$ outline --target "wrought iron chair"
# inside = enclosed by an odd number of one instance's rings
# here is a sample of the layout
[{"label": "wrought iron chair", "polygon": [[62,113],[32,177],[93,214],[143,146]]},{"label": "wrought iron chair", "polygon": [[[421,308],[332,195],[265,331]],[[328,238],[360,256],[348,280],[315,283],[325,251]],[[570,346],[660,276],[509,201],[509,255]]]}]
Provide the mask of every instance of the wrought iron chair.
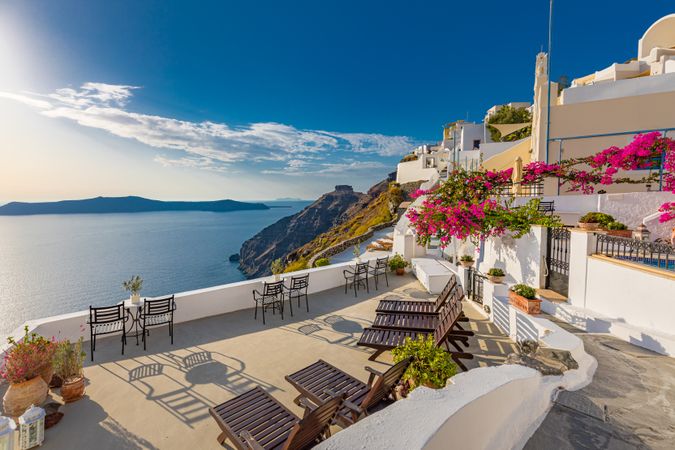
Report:
[{"label": "wrought iron chair", "polygon": [[357,295],[357,291],[360,286],[364,286],[369,294],[369,282],[368,278],[369,272],[369,262],[356,264],[354,270],[345,269],[343,272],[345,279],[345,294],[347,294],[348,288],[350,285],[354,288],[355,298]]},{"label": "wrought iron chair", "polygon": [[148,329],[152,327],[156,327],[168,324],[169,334],[172,346],[173,344],[174,312],[176,309],[175,300],[173,295],[168,297],[157,299],[146,299],[143,306],[139,319],[141,323],[142,333],[142,338],[144,350],[146,350],[147,337],[149,334]]},{"label": "wrought iron chair", "polygon": [[[254,317],[257,321],[257,315],[258,305],[261,305],[263,320],[263,324],[265,324],[265,310],[271,306],[273,310],[274,315],[278,306],[283,320],[284,284],[284,280],[270,283],[264,282],[263,293],[253,289],[253,298],[256,303]],[[292,305],[291,307],[291,313],[292,311]]]},{"label": "wrought iron chair", "polygon": [[94,307],[90,306],[89,311],[89,319],[87,323],[90,325],[90,337],[91,361],[94,361],[94,353],[96,345],[96,337],[102,335],[117,333],[121,332],[122,352],[123,356],[126,343],[126,323],[129,318],[123,304],[119,304],[114,306],[98,307]]},{"label": "wrought iron chair", "polygon": [[387,287],[389,286],[388,281],[388,275],[387,277],[389,257],[388,257],[379,258],[377,259],[374,267],[369,267],[369,272],[374,280],[375,284],[375,289],[378,290],[378,282],[380,277],[384,276],[386,283]]},{"label": "wrought iron chair", "polygon": [[[309,274],[302,276],[293,276],[290,280],[289,286],[286,287],[289,300],[289,305],[295,297],[297,300],[298,307],[300,307],[301,298],[305,298],[307,312],[309,312],[308,299],[308,284]],[[292,304],[291,306],[291,315],[292,313]]]}]

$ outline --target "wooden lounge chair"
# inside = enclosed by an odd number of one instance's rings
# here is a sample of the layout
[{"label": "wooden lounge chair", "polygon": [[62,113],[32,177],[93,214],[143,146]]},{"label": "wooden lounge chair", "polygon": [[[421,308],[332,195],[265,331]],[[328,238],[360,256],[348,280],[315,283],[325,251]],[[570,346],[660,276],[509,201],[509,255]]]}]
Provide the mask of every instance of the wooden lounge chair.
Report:
[{"label": "wooden lounge chair", "polygon": [[[437,326],[443,311],[438,311],[440,312],[434,315],[429,314],[411,313],[377,313],[372,326],[375,328],[387,328],[402,329],[424,331],[433,331]],[[453,305],[458,302],[461,302],[464,296],[464,292],[461,285],[456,285],[445,305]],[[469,320],[462,314],[457,320],[453,327],[456,331],[464,331],[459,322],[466,322]]]},{"label": "wooden lounge chair", "polygon": [[216,440],[222,445],[228,438],[237,449],[251,449],[300,450],[310,448],[330,435],[329,428],[345,398],[345,394],[327,395],[327,400],[316,405],[305,400],[301,402],[306,409],[302,420],[261,388],[257,387],[233,399],[209,409],[210,413],[223,431]]},{"label": "wooden lounge chair", "polygon": [[364,367],[370,374],[367,384],[355,378],[323,360],[317,362],[293,374],[286,376],[286,380],[301,393],[296,399],[296,403],[305,397],[318,405],[330,397],[326,390],[335,391],[340,391],[346,394],[346,399],[339,411],[336,418],[339,425],[346,427],[354,423],[362,417],[367,415],[370,409],[379,404],[392,398],[393,392],[410,364],[409,358],[396,364],[383,373],[369,367]]},{"label": "wooden lounge chair", "polygon": [[418,301],[395,299],[385,299],[380,301],[375,312],[392,313],[403,313],[426,314],[436,315],[441,309],[450,294],[457,284],[457,277],[453,274],[441,293],[437,298],[435,302],[425,301]]},{"label": "wooden lounge chair", "polygon": [[[473,359],[473,355],[464,351],[456,342],[456,336],[460,335],[459,341],[473,335],[472,331],[456,330],[452,327],[460,319],[462,312],[462,303],[458,302],[454,304],[449,304],[443,309],[443,313],[436,328],[432,332],[428,331],[397,329],[365,328],[357,345],[373,348],[377,351],[368,359],[373,361],[384,352],[404,344],[406,338],[417,339],[418,336],[434,335],[436,346],[444,345],[458,366],[464,370],[468,369],[459,359]],[[451,344],[456,350],[450,349]]]}]

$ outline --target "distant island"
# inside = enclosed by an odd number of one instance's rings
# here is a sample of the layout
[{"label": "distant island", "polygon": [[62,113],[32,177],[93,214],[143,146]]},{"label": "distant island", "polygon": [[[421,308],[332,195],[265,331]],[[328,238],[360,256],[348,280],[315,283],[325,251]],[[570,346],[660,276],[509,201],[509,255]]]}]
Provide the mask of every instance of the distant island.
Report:
[{"label": "distant island", "polygon": [[125,197],[99,197],[87,199],[32,203],[22,202],[12,202],[0,207],[0,215],[8,216],[21,215],[56,214],[89,214],[150,212],[167,211],[195,211],[224,212],[248,210],[265,210],[270,208],[262,203],[247,203],[228,199],[212,201],[162,201],[133,196]]}]

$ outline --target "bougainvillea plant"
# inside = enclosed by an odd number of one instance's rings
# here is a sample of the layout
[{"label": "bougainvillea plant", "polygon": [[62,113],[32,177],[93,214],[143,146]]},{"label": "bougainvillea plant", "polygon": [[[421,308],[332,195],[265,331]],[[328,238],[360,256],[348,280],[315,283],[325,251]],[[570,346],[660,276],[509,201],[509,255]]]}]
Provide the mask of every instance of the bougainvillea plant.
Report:
[{"label": "bougainvillea plant", "polygon": [[426,196],[419,207],[409,209],[407,215],[416,232],[418,241],[422,246],[428,244],[432,238],[439,238],[441,248],[447,247],[453,237],[460,240],[471,239],[474,243],[492,236],[501,236],[509,232],[516,238],[522,237],[529,232],[533,224],[552,226],[560,226],[559,217],[546,215],[539,211],[539,199],[533,199],[523,205],[516,206],[514,197],[504,197],[500,194],[511,187],[512,168],[502,171],[469,171],[458,167],[449,173],[448,180],[435,189],[428,191],[415,191],[414,196]]},{"label": "bougainvillea plant", "polygon": [[12,337],[8,338],[8,343],[12,346],[5,354],[0,372],[0,376],[11,384],[17,384],[32,379],[39,375],[47,366],[51,364],[55,350],[56,344],[54,340],[49,340],[35,333],[29,333],[27,325],[25,328],[25,335],[21,341],[15,341]]},{"label": "bougainvillea plant", "polygon": [[[623,147],[612,146],[590,157],[565,160],[555,164],[548,164],[539,161],[526,164],[523,169],[523,181],[529,183],[541,182],[545,178],[553,177],[558,179],[560,184],[568,186],[568,191],[577,191],[587,194],[593,193],[596,185],[607,185],[624,183],[641,184],[658,182],[661,177],[662,190],[675,193],[675,140],[661,135],[658,131],[636,135],[630,143]],[[675,202],[667,202],[660,206],[660,222],[666,222],[675,219]],[[618,177],[618,172],[634,170],[650,170],[649,174],[640,178]]]}]

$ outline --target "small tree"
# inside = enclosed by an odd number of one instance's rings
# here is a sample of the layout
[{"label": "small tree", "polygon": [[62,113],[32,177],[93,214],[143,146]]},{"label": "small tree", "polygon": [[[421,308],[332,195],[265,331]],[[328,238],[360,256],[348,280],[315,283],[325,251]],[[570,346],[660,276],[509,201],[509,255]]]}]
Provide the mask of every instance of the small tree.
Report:
[{"label": "small tree", "polygon": [[434,388],[440,388],[444,387],[448,379],[457,373],[457,367],[449,353],[436,346],[432,334],[426,337],[420,336],[415,340],[406,337],[405,343],[403,345],[393,349],[392,354],[394,358],[394,362],[397,363],[409,357],[411,358],[411,363],[403,377],[404,380],[409,382],[411,386],[411,390],[421,385]]}]

